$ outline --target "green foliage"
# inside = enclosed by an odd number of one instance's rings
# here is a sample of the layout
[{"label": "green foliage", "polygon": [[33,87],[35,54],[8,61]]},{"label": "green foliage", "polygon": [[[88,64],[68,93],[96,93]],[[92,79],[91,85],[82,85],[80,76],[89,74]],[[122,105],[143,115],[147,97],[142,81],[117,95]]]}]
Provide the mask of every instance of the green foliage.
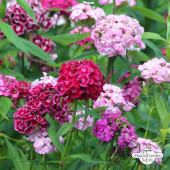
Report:
[{"label": "green foliage", "polygon": [[6,13],[6,0],[2,0],[1,4],[0,5],[0,19],[4,18]]},{"label": "green foliage", "polygon": [[55,36],[45,36],[45,37],[50,39],[54,42],[56,42],[60,43],[64,45],[68,45],[72,43],[74,43],[78,41],[82,40],[86,38],[91,34],[89,33],[82,33],[78,34],[62,34]]},{"label": "green foliage", "polygon": [[134,6],[135,7],[130,7],[130,9],[132,9],[140,13],[144,16],[150,19],[164,23],[166,23],[165,19],[159,14],[156,12],[150,9],[142,7]]}]

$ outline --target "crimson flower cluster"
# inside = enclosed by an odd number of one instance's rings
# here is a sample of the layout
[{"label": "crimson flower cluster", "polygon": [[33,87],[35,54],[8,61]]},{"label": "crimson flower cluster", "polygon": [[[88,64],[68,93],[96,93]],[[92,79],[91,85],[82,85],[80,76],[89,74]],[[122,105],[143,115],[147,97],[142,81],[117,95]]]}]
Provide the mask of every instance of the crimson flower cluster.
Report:
[{"label": "crimson flower cluster", "polygon": [[59,71],[58,83],[57,83],[56,87],[58,91],[61,96],[68,96],[69,100],[71,101],[74,99],[78,99],[80,100],[87,99],[91,98],[92,100],[96,100],[100,94],[101,91],[103,91],[103,86],[105,82],[102,73],[99,69],[99,66],[95,64],[92,60],[88,60],[88,61],[84,59],[85,60],[77,61],[71,61],[67,63],[63,63]]},{"label": "crimson flower cluster", "polygon": [[125,117],[121,117],[119,112],[114,114],[104,114],[102,118],[98,120],[97,121],[95,126],[92,130],[92,132],[97,138],[103,142],[108,142],[112,140],[116,140],[120,150],[122,150],[128,147],[129,147],[129,145],[133,140],[137,139],[136,133],[134,127],[127,121]]},{"label": "crimson flower cluster", "polygon": [[[41,28],[45,30],[45,31],[49,30],[50,27],[52,27],[51,19],[48,17],[46,12],[43,8],[41,4],[36,0],[27,0],[27,1],[33,10],[38,24],[38,26],[33,20],[25,11],[15,0],[11,0],[13,1],[8,2],[6,14],[2,21],[6,22],[10,24],[17,35],[23,35],[25,31],[26,32],[30,32],[35,30],[39,30]],[[0,39],[2,39],[4,37],[2,32],[0,32]]]},{"label": "crimson flower cluster", "polygon": [[[66,98],[62,98],[62,102],[58,93],[55,89],[55,84],[54,84],[48,81],[51,80],[47,75],[45,80],[47,80],[47,81],[33,82],[32,85],[33,85],[29,90],[29,95],[26,100],[26,103],[23,108],[21,108],[17,109],[17,111],[13,116],[15,117],[14,124],[14,129],[20,133],[24,133],[29,134],[33,132],[35,128],[35,127],[39,127],[43,130],[45,130],[47,126],[46,118],[45,117],[46,113],[48,113],[53,117],[58,120],[62,123],[66,121],[67,121],[67,115],[66,113],[68,109],[68,103]],[[54,82],[57,82],[56,78]]]}]

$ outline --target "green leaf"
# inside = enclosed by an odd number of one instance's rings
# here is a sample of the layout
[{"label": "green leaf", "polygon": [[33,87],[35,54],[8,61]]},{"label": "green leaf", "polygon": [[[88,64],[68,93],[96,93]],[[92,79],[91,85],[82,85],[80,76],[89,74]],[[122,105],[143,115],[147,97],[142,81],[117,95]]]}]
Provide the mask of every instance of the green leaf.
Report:
[{"label": "green leaf", "polygon": [[162,38],[159,34],[151,32],[144,32],[142,35],[142,39],[148,39],[161,40],[166,43],[168,43],[166,39]]},{"label": "green leaf", "polygon": [[16,147],[14,147],[5,137],[5,139],[8,149],[10,157],[12,160],[16,169],[18,170],[22,170],[23,168],[23,164],[19,161],[21,161],[21,159],[19,155],[18,150],[17,151]]},{"label": "green leaf", "polygon": [[55,42],[58,42],[64,45],[68,45],[72,43],[74,43],[78,41],[82,40],[88,37],[89,35],[90,37],[90,33],[85,33],[79,34],[80,33],[76,34],[62,34],[55,36],[45,36],[46,38],[50,39]]},{"label": "green leaf", "polygon": [[49,136],[52,142],[57,149],[62,153],[63,153],[64,149],[64,148],[60,141],[59,142],[59,138],[57,138],[57,131],[58,129],[55,124],[52,118],[48,115],[47,114],[46,118],[50,125],[50,126],[47,130]]},{"label": "green leaf", "polygon": [[65,134],[70,130],[72,129],[74,125],[70,123],[66,122],[65,122],[58,131],[56,136],[59,137]]},{"label": "green leaf", "polygon": [[7,116],[6,115],[9,111],[12,105],[12,104],[11,100],[5,97],[0,97],[0,114],[5,118],[8,120],[9,120]]},{"label": "green leaf", "polygon": [[166,148],[170,148],[170,142],[168,145],[167,143],[164,147],[164,150]]},{"label": "green leaf", "polygon": [[106,161],[97,159],[93,159],[91,155],[87,154],[74,154],[76,155],[71,155],[66,158],[67,160],[68,158],[71,159],[69,158],[74,159],[80,159],[86,162],[94,163],[98,164],[99,163],[108,163]]},{"label": "green leaf", "polygon": [[143,40],[145,44],[149,47],[154,51],[157,58],[159,58],[163,57],[163,56],[160,50],[154,43],[149,40]]},{"label": "green leaf", "polygon": [[154,98],[158,113],[161,120],[162,125],[163,129],[166,129],[168,126],[167,122],[165,125],[165,122],[167,118],[168,113],[167,112],[164,102],[161,96],[156,92],[154,95]]},{"label": "green leaf", "polygon": [[93,43],[88,43],[83,46],[79,47],[77,51],[75,51],[73,55],[70,57],[73,58],[77,56],[85,50],[86,48],[87,47]]},{"label": "green leaf", "polygon": [[37,21],[33,10],[29,4],[26,0],[17,0],[17,2],[26,12],[34,21],[36,24],[37,22]]},{"label": "green leaf", "polygon": [[10,138],[10,137],[3,133],[0,133],[0,137],[4,137],[5,138],[16,142],[21,143],[25,142],[25,140],[21,139],[17,140],[17,139]]},{"label": "green leaf", "polygon": [[19,149],[20,154],[22,159],[23,165],[24,163],[24,170],[25,170],[25,169],[30,170],[31,164],[31,162],[29,162],[26,156],[23,152],[23,151]]},{"label": "green leaf", "polygon": [[17,48],[22,50],[23,52],[28,53],[28,51],[24,45],[20,40],[20,39],[15,33],[11,27],[11,25],[10,27],[7,23],[0,21],[0,28],[1,30],[10,42],[14,44]]},{"label": "green leaf", "polygon": [[46,54],[43,50],[33,43],[32,42],[22,38],[18,37],[10,26],[4,22],[1,22],[0,20],[0,28],[9,41],[14,44],[17,48],[28,54],[30,53],[37,57],[46,61],[50,64],[56,65],[54,64],[56,64],[47,53]]},{"label": "green leaf", "polygon": [[113,6],[113,4],[111,3],[104,5],[103,10],[105,11],[106,15],[112,14]]},{"label": "green leaf", "polygon": [[149,58],[146,54],[141,51],[128,51],[128,54],[132,57],[138,59],[140,61],[148,61],[149,59]]},{"label": "green leaf", "polygon": [[150,9],[142,7],[138,7],[136,6],[134,7],[129,7],[129,8],[134,10],[140,13],[144,16],[150,19],[164,23],[166,23],[166,21],[161,15],[154,11]]},{"label": "green leaf", "polygon": [[163,145],[164,145],[166,138],[167,133],[169,132],[170,128],[166,129],[160,129],[161,134],[162,138]]},{"label": "green leaf", "polygon": [[9,43],[8,39],[3,39],[1,40],[0,41],[0,50]]},{"label": "green leaf", "polygon": [[32,42],[22,38],[20,38],[20,40],[24,45],[29,52],[35,56],[39,58],[48,62],[49,64],[56,65],[56,64],[47,53],[46,54],[43,50],[33,43]]},{"label": "green leaf", "polygon": [[6,0],[2,0],[1,4],[0,5],[0,19],[4,18],[6,13]]}]

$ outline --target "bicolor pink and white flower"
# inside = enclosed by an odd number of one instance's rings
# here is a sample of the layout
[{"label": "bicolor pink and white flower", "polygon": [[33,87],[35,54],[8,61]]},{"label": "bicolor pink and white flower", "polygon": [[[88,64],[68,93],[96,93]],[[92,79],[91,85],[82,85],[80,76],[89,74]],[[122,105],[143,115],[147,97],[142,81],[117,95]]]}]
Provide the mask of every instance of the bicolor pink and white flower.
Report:
[{"label": "bicolor pink and white flower", "polygon": [[117,55],[126,56],[126,51],[129,50],[137,50],[145,48],[145,44],[142,41],[142,36],[141,36],[144,31],[144,28],[140,26],[139,22],[137,20],[125,15],[114,15],[112,14],[107,16],[103,19],[97,21],[96,24],[93,29],[91,34],[91,38],[94,40],[94,44],[100,54],[105,55],[109,57],[113,57]]}]

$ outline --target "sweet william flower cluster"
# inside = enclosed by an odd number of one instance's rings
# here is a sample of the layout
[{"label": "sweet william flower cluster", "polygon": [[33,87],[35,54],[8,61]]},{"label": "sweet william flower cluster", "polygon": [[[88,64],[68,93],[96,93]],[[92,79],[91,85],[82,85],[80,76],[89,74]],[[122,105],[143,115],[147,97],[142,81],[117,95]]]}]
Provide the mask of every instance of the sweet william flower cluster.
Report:
[{"label": "sweet william flower cluster", "polygon": [[94,44],[100,54],[105,55],[109,57],[113,57],[117,55],[126,56],[126,51],[129,50],[134,50],[141,49],[145,48],[145,44],[141,41],[142,37],[141,36],[144,31],[144,28],[140,26],[137,20],[125,15],[114,15],[112,14],[107,16],[103,19],[97,21],[92,31],[91,38],[94,40]]},{"label": "sweet william flower cluster", "polygon": [[124,97],[123,96],[122,90],[117,86],[109,84],[105,84],[103,87],[103,92],[101,92],[99,97],[98,98],[94,103],[93,107],[95,108],[102,107],[117,107],[121,109],[122,107],[124,111],[128,111],[132,109],[135,106],[130,102],[126,101]]},{"label": "sweet william flower cluster", "polygon": [[45,130],[47,126],[47,122],[45,117],[46,113],[50,114],[53,117],[58,120],[62,123],[66,121],[67,121],[67,114],[63,114],[68,110],[68,103],[66,98],[63,98],[61,103],[61,99],[58,93],[55,89],[55,84],[56,86],[57,81],[55,78],[49,77],[45,77],[40,81],[36,81],[34,82],[29,90],[29,94],[27,98],[26,99],[26,104],[22,107],[24,108],[19,108],[18,107],[17,112],[14,113],[13,117],[15,117],[14,122],[14,129],[20,133],[24,133],[29,134],[33,133],[34,129],[37,127],[42,128],[40,129]]},{"label": "sweet william flower cluster", "polygon": [[100,140],[104,142],[108,142],[112,140],[117,140],[117,143],[121,151],[122,150],[126,148],[130,146],[129,145],[133,140],[137,139],[136,133],[134,127],[127,121],[125,117],[121,117],[119,113],[115,113],[113,114],[104,114],[102,118],[98,120],[97,121],[95,126],[92,130],[92,133]]},{"label": "sweet william flower cluster", "polygon": [[[78,129],[79,130],[85,130],[89,127],[92,127],[94,122],[94,118],[89,115],[88,115],[86,119],[86,121],[84,117],[82,117],[75,122],[74,127]],[[76,116],[80,115],[84,115],[85,114],[85,110],[77,110],[76,115]],[[68,120],[71,124],[72,121],[72,118],[73,114],[69,114],[68,116]]]},{"label": "sweet william flower cluster", "polygon": [[158,84],[165,82],[170,82],[170,63],[166,62],[163,58],[157,59],[159,58],[154,58],[150,60],[141,65],[140,64],[138,68],[141,72],[141,74],[145,79],[149,79]]},{"label": "sweet william flower cluster", "polygon": [[[30,31],[38,30],[41,28],[46,31],[53,26],[52,25],[51,20],[46,12],[43,8],[41,4],[36,0],[27,0],[28,4],[30,5],[34,12],[38,25],[33,21],[33,20],[25,11],[15,0],[8,2],[7,7],[6,15],[5,16],[1,21],[3,21],[9,23],[17,35],[22,35],[27,32],[32,32]],[[0,35],[0,39],[4,38],[3,34],[1,32]]]},{"label": "sweet william flower cluster", "polygon": [[69,101],[73,101],[75,99],[83,100],[85,99],[89,99],[96,100],[100,94],[101,91],[103,91],[103,86],[105,82],[103,76],[102,72],[99,70],[99,66],[95,64],[92,60],[86,60],[84,59],[80,61],[71,61],[67,63],[63,63],[60,69],[59,70],[59,76],[57,82],[58,82],[56,86],[58,91],[61,96],[68,96]]},{"label": "sweet william flower cluster", "polygon": [[78,4],[74,6],[73,5],[72,11],[70,17],[71,20],[75,22],[88,20],[89,21],[97,20],[101,19],[105,16],[106,16],[104,11],[102,10],[104,9],[98,8],[100,7],[94,8],[89,4],[87,2],[83,2],[85,3]]},{"label": "sweet william flower cluster", "polygon": [[[130,153],[132,155],[134,153],[140,153],[143,149],[147,149],[147,148],[151,149],[154,153],[162,153],[162,150],[161,149],[156,142],[154,142],[148,139],[143,139],[145,138],[138,137],[138,138],[130,143],[130,146],[132,149]],[[155,158],[155,162],[158,164],[160,164],[162,162],[162,158]]]},{"label": "sweet william flower cluster", "polygon": [[[53,151],[55,152],[59,152],[57,148],[53,145],[50,139],[46,130],[42,131],[43,130],[35,130],[32,134],[27,137],[27,139],[31,142],[33,142],[33,146],[36,152],[40,154],[49,154],[53,152]],[[60,135],[59,139],[62,144],[64,143],[64,140]]]}]

